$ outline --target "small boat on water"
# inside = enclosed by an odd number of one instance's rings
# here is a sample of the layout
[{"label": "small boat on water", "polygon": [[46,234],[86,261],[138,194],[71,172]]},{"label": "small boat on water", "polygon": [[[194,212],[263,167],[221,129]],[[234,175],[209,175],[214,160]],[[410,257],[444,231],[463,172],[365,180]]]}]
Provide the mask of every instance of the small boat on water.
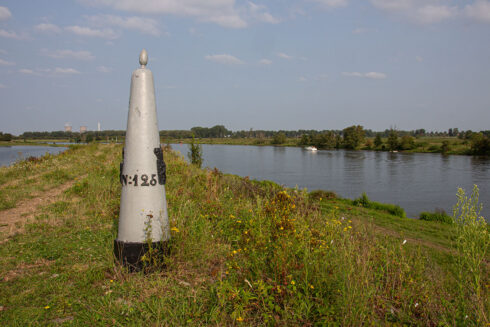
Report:
[{"label": "small boat on water", "polygon": [[307,151],[317,151],[319,150],[315,147],[313,146],[309,146],[305,148]]}]

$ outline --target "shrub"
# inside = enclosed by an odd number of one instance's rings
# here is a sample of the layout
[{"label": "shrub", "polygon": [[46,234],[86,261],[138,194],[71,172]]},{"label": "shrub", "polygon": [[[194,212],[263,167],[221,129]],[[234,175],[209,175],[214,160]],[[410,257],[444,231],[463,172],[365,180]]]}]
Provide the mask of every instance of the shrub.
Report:
[{"label": "shrub", "polygon": [[448,215],[442,210],[436,210],[434,213],[430,212],[424,212],[420,213],[420,220],[429,221],[436,221],[444,223],[450,224],[454,223],[452,217]]},{"label": "shrub", "polygon": [[199,144],[195,143],[195,138],[193,137],[191,142],[189,145],[189,150],[188,155],[190,162],[200,168],[202,165],[203,160],[202,155],[202,146]]},{"label": "shrub", "polygon": [[366,193],[363,193],[359,198],[352,201],[353,205],[359,206],[372,209],[378,210],[385,211],[393,215],[397,216],[401,218],[405,218],[406,216],[404,209],[397,205],[391,204],[386,204],[373,201],[370,201]]}]

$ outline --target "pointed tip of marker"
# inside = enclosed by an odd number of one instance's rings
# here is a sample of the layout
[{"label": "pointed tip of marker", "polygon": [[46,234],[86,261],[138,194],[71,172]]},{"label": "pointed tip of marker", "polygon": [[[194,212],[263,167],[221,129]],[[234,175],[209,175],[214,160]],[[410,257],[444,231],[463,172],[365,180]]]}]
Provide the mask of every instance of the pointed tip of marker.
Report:
[{"label": "pointed tip of marker", "polygon": [[145,68],[146,64],[147,66],[148,58],[148,54],[146,50],[144,49],[143,49],[140,54],[139,59],[139,63],[141,64],[141,68]]}]

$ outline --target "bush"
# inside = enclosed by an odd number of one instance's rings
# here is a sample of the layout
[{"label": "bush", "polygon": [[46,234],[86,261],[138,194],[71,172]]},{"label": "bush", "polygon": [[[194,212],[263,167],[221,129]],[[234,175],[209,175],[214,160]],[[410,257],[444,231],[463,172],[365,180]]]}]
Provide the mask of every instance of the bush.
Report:
[{"label": "bush", "polygon": [[430,212],[424,212],[420,213],[420,220],[429,221],[436,221],[444,223],[450,224],[454,223],[452,217],[448,215],[442,210],[436,210],[434,213]]},{"label": "bush", "polygon": [[277,144],[277,145],[286,143],[286,136],[283,132],[279,132],[274,135],[272,140],[272,144]]},{"label": "bush", "polygon": [[200,168],[202,165],[203,160],[202,155],[202,146],[199,144],[195,143],[195,139],[193,136],[191,143],[189,144],[189,148],[188,157],[192,164],[193,164]]},{"label": "bush", "polygon": [[391,204],[386,204],[373,201],[370,201],[366,193],[363,193],[359,198],[352,201],[353,205],[359,206],[372,209],[378,210],[385,211],[393,215],[397,216],[401,218],[405,218],[406,216],[404,209],[397,205]]},{"label": "bush", "polygon": [[319,190],[315,190],[309,193],[309,198],[315,200],[325,199],[326,200],[334,199],[338,198],[337,194],[335,192],[329,191]]}]

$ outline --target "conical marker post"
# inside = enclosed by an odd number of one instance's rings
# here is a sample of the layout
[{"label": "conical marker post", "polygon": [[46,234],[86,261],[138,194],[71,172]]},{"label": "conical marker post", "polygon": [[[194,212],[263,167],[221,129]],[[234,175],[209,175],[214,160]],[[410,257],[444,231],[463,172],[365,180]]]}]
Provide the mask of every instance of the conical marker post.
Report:
[{"label": "conical marker post", "polygon": [[126,137],[120,171],[120,181],[122,185],[118,231],[118,235],[114,243],[114,253],[117,260],[132,270],[138,270],[143,267],[144,255],[148,253],[150,248],[158,249],[158,253],[162,254],[170,235],[165,193],[166,169],[160,142],[157,120],[153,76],[151,71],[146,68],[148,57],[147,52],[143,48],[139,60],[141,67],[132,73]]}]

